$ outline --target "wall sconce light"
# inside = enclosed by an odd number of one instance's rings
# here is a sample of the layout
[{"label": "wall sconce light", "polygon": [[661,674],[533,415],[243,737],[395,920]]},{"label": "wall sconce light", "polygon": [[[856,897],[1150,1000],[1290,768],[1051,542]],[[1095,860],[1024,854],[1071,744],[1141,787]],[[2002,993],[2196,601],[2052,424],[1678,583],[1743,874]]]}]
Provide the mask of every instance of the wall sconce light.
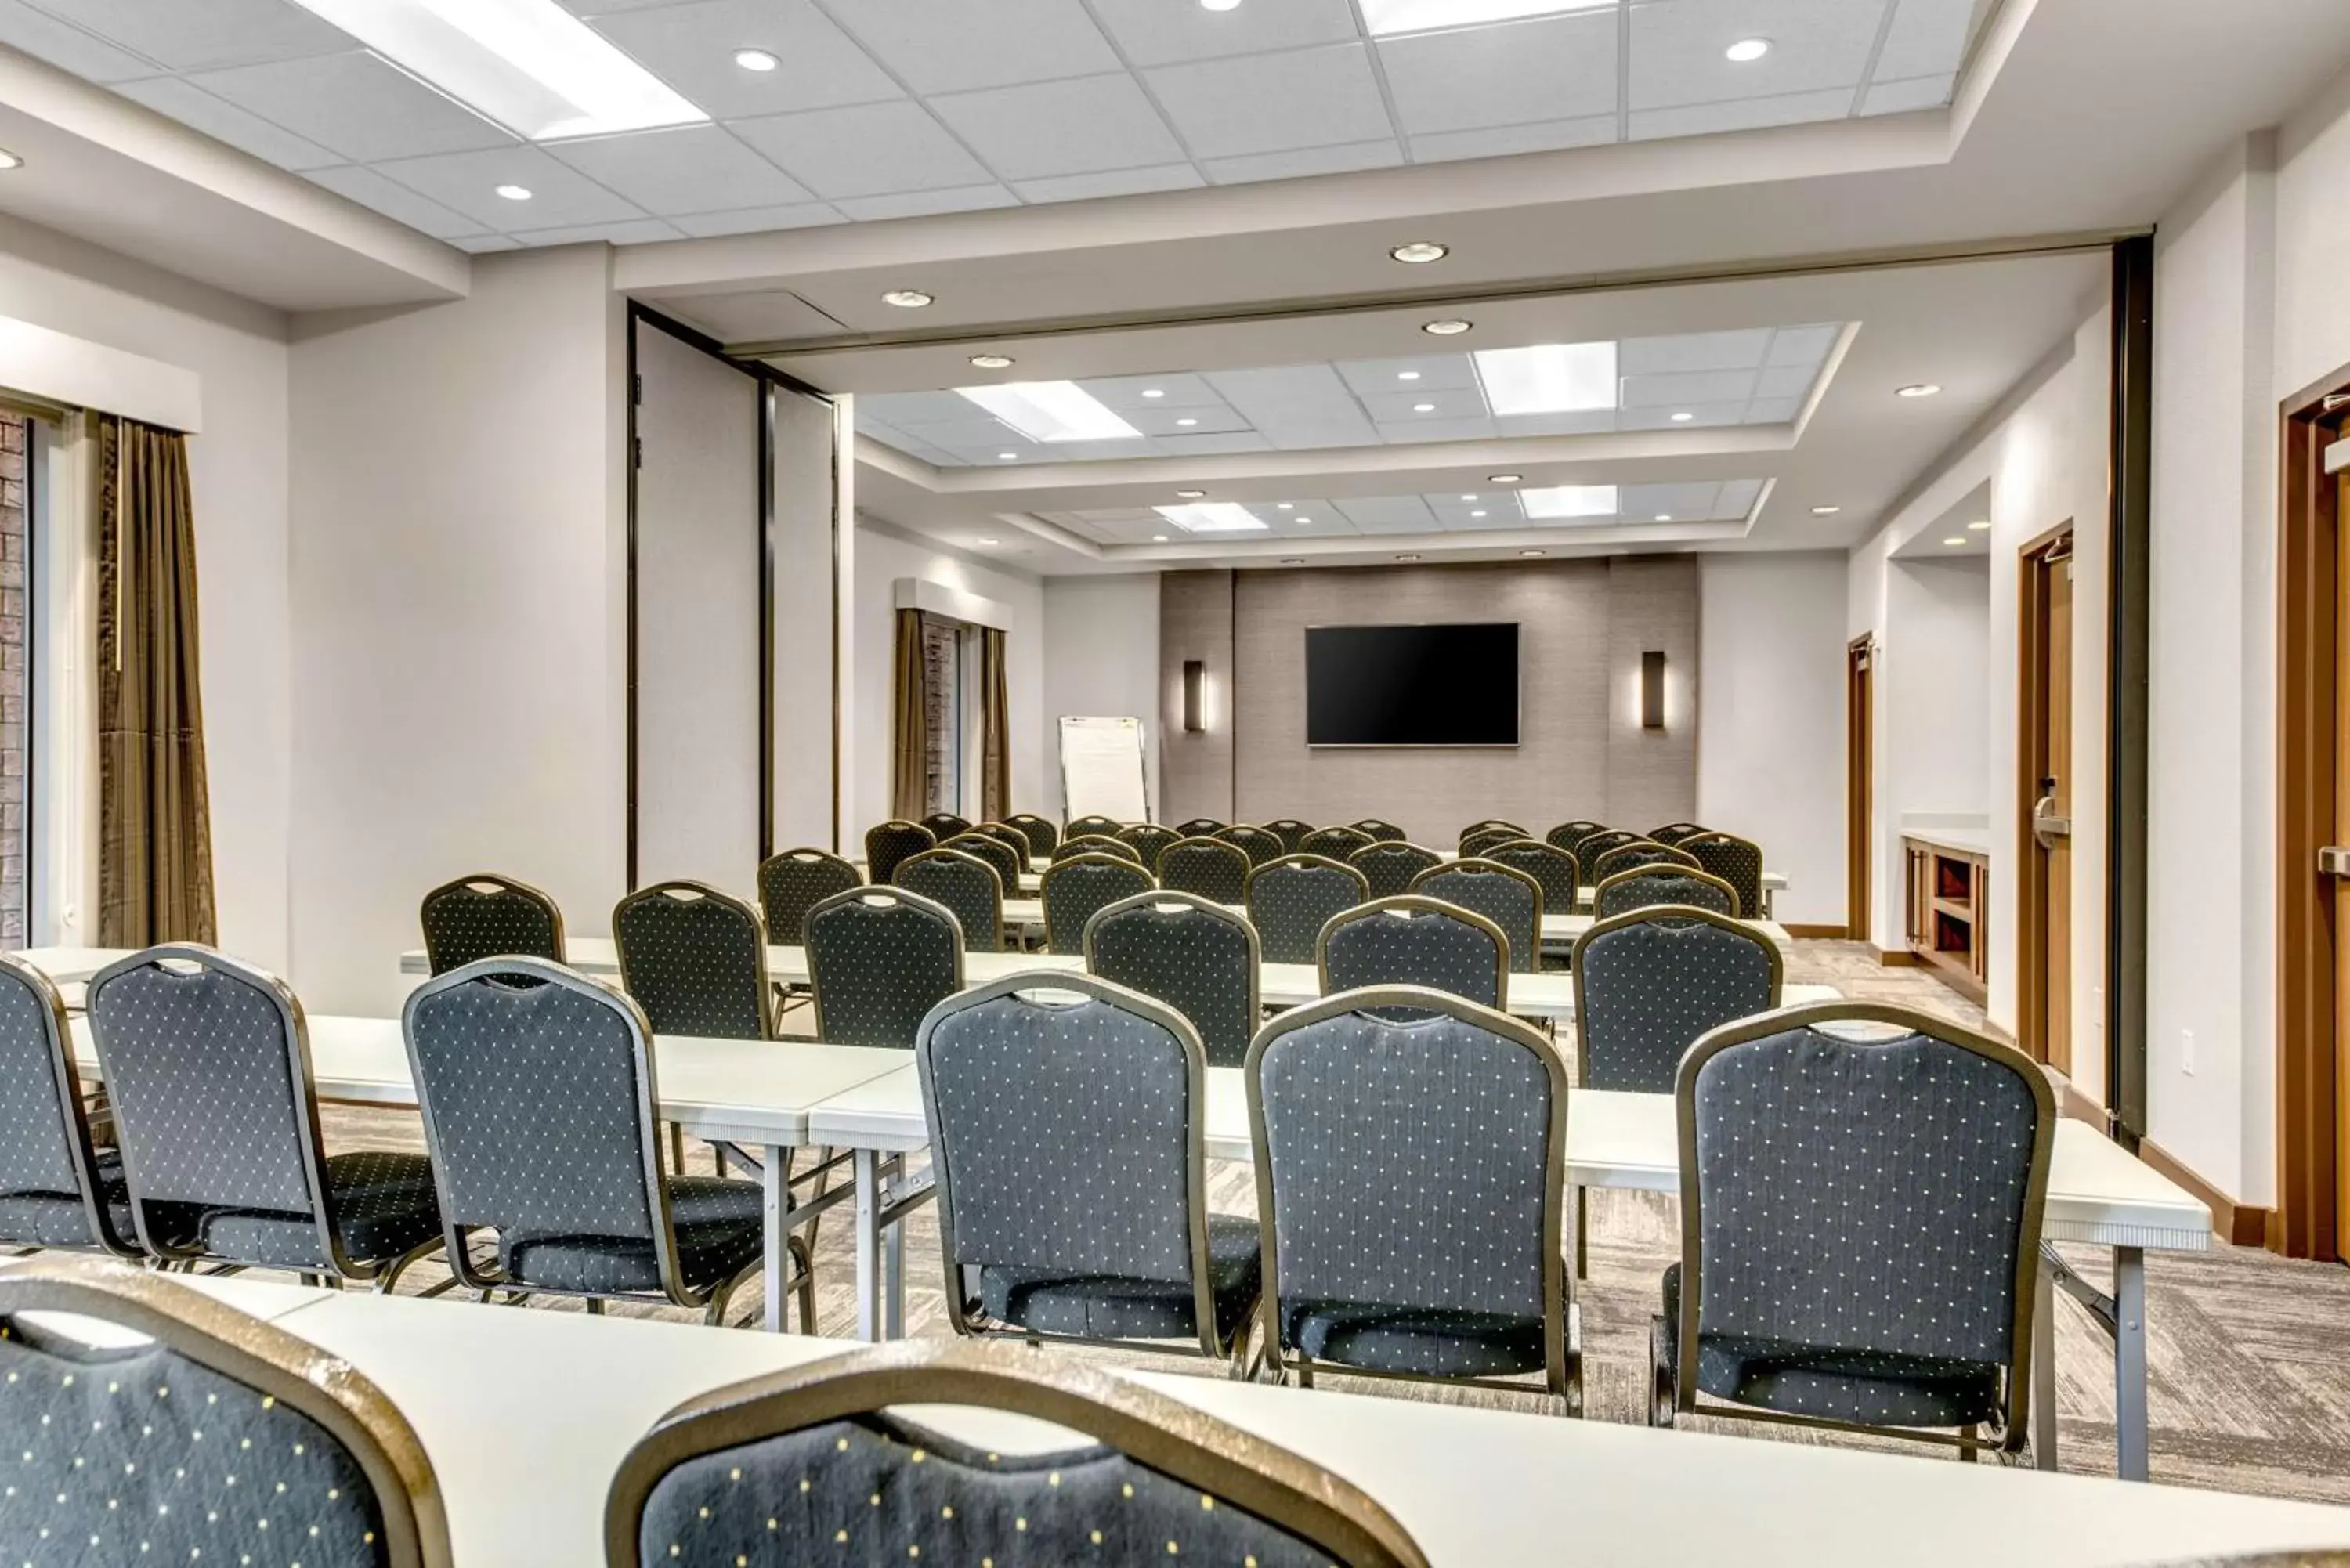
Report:
[{"label": "wall sconce light", "polygon": [[1641,655],[1641,724],[1645,730],[1659,730],[1665,728],[1665,694],[1666,654],[1660,650],[1648,650]]},{"label": "wall sconce light", "polygon": [[1182,727],[1186,733],[1200,733],[1205,732],[1204,660],[1186,659],[1182,666]]}]

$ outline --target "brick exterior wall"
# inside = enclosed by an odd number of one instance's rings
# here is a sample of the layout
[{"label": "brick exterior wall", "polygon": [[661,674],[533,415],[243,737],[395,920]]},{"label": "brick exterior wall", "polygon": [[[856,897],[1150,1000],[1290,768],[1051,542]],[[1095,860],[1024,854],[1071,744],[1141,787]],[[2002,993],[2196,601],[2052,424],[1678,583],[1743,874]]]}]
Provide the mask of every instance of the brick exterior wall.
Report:
[{"label": "brick exterior wall", "polygon": [[0,411],[0,947],[22,948],[28,940],[28,877],[30,841],[28,822],[30,628],[28,599],[30,475],[30,426],[25,416]]}]

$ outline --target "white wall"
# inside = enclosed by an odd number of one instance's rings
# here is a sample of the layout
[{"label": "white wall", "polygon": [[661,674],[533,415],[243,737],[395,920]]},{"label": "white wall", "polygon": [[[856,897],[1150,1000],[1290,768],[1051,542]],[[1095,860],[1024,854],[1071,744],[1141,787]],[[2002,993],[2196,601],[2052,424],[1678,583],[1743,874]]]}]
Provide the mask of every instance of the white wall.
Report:
[{"label": "white wall", "polygon": [[1058,821],[1063,815],[1057,751],[1057,719],[1065,714],[1141,718],[1145,735],[1145,776],[1153,819],[1164,821],[1159,770],[1159,732],[1162,721],[1180,723],[1180,693],[1159,691],[1159,583],[1158,573],[1099,576],[1062,576],[1046,579],[1043,591],[1045,660],[1043,677],[1042,715],[1047,774],[1039,812]]},{"label": "white wall", "polygon": [[1846,919],[1844,637],[1841,629],[1847,574],[1843,556],[1814,553],[1700,555],[1697,820],[1752,839],[1763,846],[1768,868],[1786,874],[1790,884],[1773,901],[1783,923],[1841,926]]},{"label": "white wall", "polygon": [[1984,815],[1991,807],[1989,710],[1990,573],[1987,556],[1965,561],[1895,560],[1886,572],[1887,629],[1877,674],[1885,694],[1885,729],[1875,737],[1877,785],[1895,826],[1908,813]]}]

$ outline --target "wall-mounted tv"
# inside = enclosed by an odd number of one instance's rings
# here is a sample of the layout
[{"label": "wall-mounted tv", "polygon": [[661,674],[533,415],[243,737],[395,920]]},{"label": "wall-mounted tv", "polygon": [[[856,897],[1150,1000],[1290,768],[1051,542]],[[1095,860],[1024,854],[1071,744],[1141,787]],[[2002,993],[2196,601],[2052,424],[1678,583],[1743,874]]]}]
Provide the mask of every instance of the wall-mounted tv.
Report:
[{"label": "wall-mounted tv", "polygon": [[1307,742],[1310,746],[1366,747],[1515,746],[1520,741],[1519,624],[1512,622],[1319,627],[1306,628]]}]

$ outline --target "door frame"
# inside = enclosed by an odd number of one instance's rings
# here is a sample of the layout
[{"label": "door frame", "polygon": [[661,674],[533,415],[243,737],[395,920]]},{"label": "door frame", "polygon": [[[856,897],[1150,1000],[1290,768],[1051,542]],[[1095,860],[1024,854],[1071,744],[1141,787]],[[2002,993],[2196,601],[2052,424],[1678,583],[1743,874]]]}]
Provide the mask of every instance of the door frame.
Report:
[{"label": "door frame", "polygon": [[2346,933],[2336,929],[2330,882],[2316,870],[2318,849],[2334,841],[2339,778],[2340,657],[2345,630],[2339,613],[2341,529],[2337,484],[2324,472],[2323,449],[2350,431],[2350,403],[2328,408],[2329,400],[2350,396],[2350,366],[2345,366],[2282,404],[2279,544],[2277,1035],[2278,1200],[2265,1233],[2269,1249],[2293,1257],[2334,1258],[2340,1251],[2338,1100],[2344,1090],[2337,1069],[2338,965]]},{"label": "door frame", "polygon": [[1846,645],[1846,936],[1862,942],[1872,940],[1872,888],[1875,855],[1873,832],[1875,649],[1874,634],[1863,634]]},{"label": "door frame", "polygon": [[2052,1060],[2044,1033],[2049,1003],[2049,957],[2043,928],[2049,889],[2043,857],[2035,852],[2032,821],[2047,759],[2044,740],[2051,648],[2045,632],[2050,605],[2043,574],[2049,565],[2072,555],[2075,525],[2070,518],[2018,547],[2019,717],[2017,763],[2018,899],[2016,1039],[2020,1047],[2035,1059],[2070,1075],[2069,1039],[2064,1062]]}]

